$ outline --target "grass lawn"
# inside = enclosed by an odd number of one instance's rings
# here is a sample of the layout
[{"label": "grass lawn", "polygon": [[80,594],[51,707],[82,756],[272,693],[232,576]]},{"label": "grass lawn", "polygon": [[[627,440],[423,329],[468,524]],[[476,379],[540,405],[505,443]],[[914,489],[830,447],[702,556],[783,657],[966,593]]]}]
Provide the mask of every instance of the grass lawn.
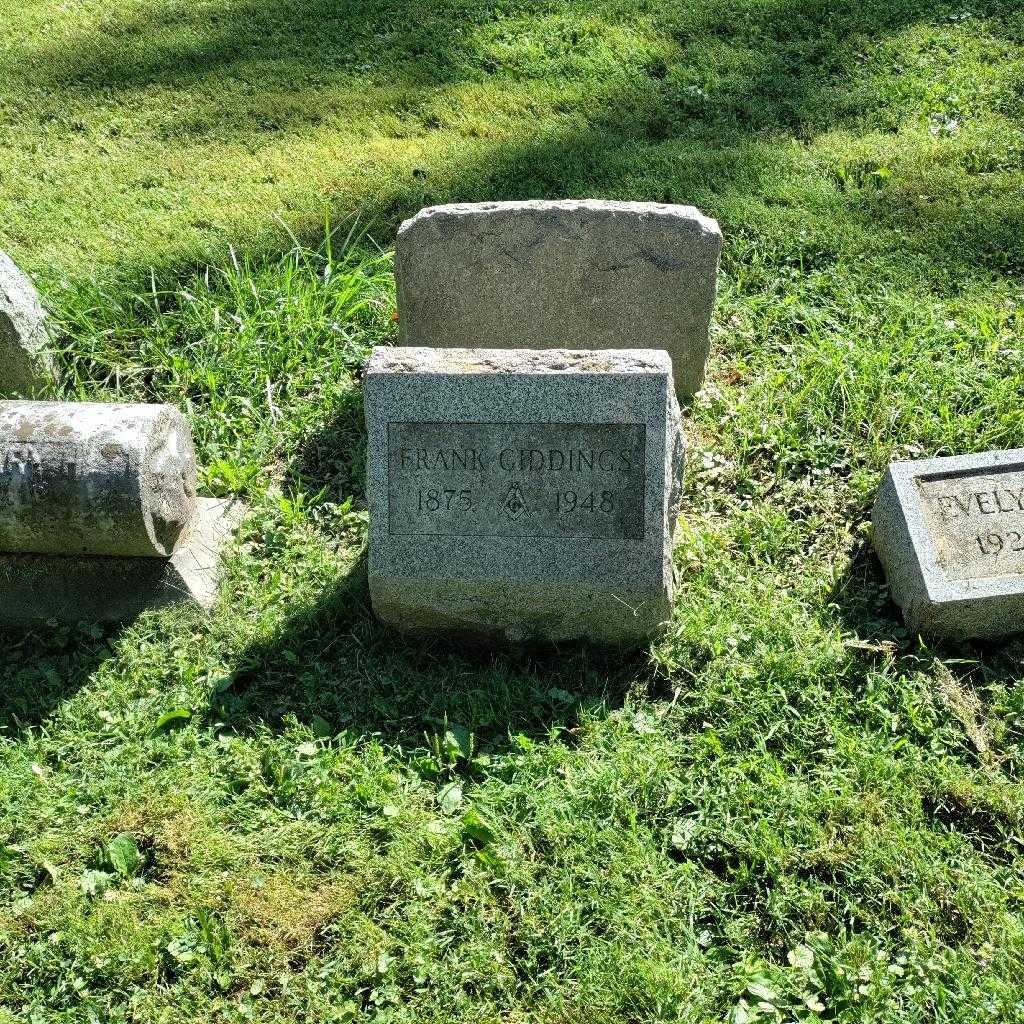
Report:
[{"label": "grass lawn", "polygon": [[[880,473],[889,459],[1024,446],[1024,11],[1017,0],[592,0],[290,0],[0,0],[0,244],[32,272],[64,332],[63,397],[174,401],[191,416],[207,495],[240,495],[252,506],[214,614],[153,613],[121,631],[58,628],[0,634],[0,1022],[547,1022],[1024,1021],[1024,642],[932,647],[903,630],[869,546],[868,517]],[[627,657],[583,649],[489,653],[405,642],[373,622],[365,592],[361,365],[371,346],[395,337],[389,246],[398,220],[430,201],[584,195],[692,202],[721,221],[726,239],[709,383],[690,408],[687,496],[676,559],[682,584],[671,630],[652,649]]]}]

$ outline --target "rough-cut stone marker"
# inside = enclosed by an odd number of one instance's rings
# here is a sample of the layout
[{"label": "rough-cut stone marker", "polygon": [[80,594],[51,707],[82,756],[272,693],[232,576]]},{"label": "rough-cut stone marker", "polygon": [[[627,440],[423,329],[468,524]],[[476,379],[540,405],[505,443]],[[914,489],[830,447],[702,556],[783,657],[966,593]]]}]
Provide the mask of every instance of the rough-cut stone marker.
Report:
[{"label": "rough-cut stone marker", "polygon": [[405,631],[445,631],[512,640],[584,638],[603,643],[630,644],[647,640],[670,618],[673,595],[672,541],[680,503],[684,442],[668,354],[655,350],[604,351],[377,348],[370,359],[365,385],[370,519],[369,581],[374,609],[380,618]]},{"label": "rough-cut stone marker", "polygon": [[891,464],[878,493],[873,515],[875,546],[884,567],[892,596],[902,608],[907,625],[920,633],[948,639],[989,638],[1024,631],[1024,449]]},{"label": "rough-cut stone marker", "polygon": [[395,260],[401,344],[410,346],[545,349],[666,349],[671,356],[678,395],[690,396],[700,388],[709,347],[709,331],[722,238],[717,222],[692,207],[651,203],[566,200],[443,205],[424,209],[400,226]]},{"label": "rough-cut stone marker", "polygon": [[46,351],[48,340],[45,312],[33,283],[15,264],[6,253],[0,250],[0,397],[32,394],[49,378],[50,366]]},{"label": "rough-cut stone marker", "polygon": [[192,526],[196,501],[196,464],[190,431],[181,413],[167,405],[0,401],[0,551],[11,553],[167,557]]}]

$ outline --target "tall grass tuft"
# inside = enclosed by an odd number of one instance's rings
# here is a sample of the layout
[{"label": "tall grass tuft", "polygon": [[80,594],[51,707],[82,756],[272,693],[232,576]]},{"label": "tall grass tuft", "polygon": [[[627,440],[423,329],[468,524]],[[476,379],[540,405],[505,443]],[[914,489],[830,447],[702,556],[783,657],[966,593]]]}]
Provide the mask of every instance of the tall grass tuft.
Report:
[{"label": "tall grass tuft", "polygon": [[125,296],[94,283],[67,291],[55,314],[64,340],[59,354],[62,398],[76,400],[171,402],[190,416],[206,486],[214,493],[244,492],[260,479],[279,474],[302,440],[323,431],[338,410],[353,400],[357,372],[372,343],[388,340],[392,332],[393,291],[390,254],[378,250],[363,231],[351,226],[346,235],[328,224],[324,244],[314,249],[295,243],[280,259],[255,261],[230,249],[225,266],[204,268],[186,281],[162,282],[152,275],[149,290]]}]

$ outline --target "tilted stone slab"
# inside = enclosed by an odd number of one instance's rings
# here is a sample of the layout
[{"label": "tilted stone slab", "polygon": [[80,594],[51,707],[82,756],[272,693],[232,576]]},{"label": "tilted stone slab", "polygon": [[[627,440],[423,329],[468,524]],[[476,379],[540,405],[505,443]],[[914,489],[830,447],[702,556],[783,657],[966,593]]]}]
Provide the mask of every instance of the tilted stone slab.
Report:
[{"label": "tilted stone slab", "polygon": [[21,271],[6,253],[0,250],[0,398],[35,394],[51,377],[51,364],[46,350],[49,339],[46,314],[32,280]]},{"label": "tilted stone slab", "polygon": [[678,395],[691,397],[700,386],[709,349],[709,325],[713,309],[722,237],[717,222],[689,206],[650,203],[564,200],[443,205],[427,208],[402,224],[397,237],[395,263],[401,344],[412,346],[530,349],[664,349],[671,355]]},{"label": "tilted stone slab", "polygon": [[222,499],[199,498],[190,531],[169,558],[12,554],[0,554],[0,626],[18,626],[36,624],[52,620],[65,623],[90,622],[114,623],[131,621],[144,611],[182,604],[195,604],[207,610],[216,602],[223,557],[244,510],[242,506]]},{"label": "tilted stone slab", "polygon": [[923,634],[949,639],[990,638],[1024,631],[1024,449],[893,463],[886,473],[873,511],[874,543],[885,570],[893,598],[902,608],[907,626]]},{"label": "tilted stone slab", "polygon": [[376,348],[370,360],[365,383],[370,521],[369,581],[376,615],[403,631],[471,634],[514,641],[583,639],[626,646],[649,639],[670,618],[673,596],[672,544],[681,495],[684,443],[668,354],[660,350],[602,351]]}]

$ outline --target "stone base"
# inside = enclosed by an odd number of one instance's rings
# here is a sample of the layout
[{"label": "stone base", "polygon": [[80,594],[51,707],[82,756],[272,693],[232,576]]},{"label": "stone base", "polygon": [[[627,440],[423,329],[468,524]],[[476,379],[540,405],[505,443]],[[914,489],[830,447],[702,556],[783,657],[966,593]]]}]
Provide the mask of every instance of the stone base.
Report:
[{"label": "stone base", "polygon": [[635,588],[567,587],[465,581],[382,578],[374,574],[371,563],[370,590],[374,613],[383,621],[400,631],[414,635],[443,633],[463,638],[505,643],[585,641],[604,645],[630,647],[642,644],[659,634],[671,617],[673,592],[670,579],[643,591]]},{"label": "stone base", "polygon": [[171,558],[72,557],[55,555],[0,555],[0,625],[19,625],[50,620],[62,622],[125,622],[147,610],[182,603],[194,603],[209,609],[217,597],[221,556],[242,516],[242,507],[225,499],[198,499],[197,520],[189,538]]}]

